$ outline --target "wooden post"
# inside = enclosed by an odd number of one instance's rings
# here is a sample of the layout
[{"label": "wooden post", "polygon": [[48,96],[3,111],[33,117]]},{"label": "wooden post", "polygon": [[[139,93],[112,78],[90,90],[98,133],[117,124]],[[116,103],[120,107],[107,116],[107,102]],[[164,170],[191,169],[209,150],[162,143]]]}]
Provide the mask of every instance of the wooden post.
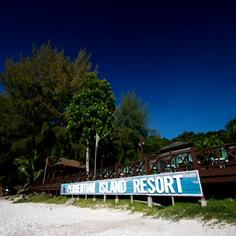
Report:
[{"label": "wooden post", "polygon": [[144,162],[145,167],[143,168],[145,168],[145,172],[146,174],[150,174],[151,172],[150,168],[149,161],[148,159],[145,159],[145,164]]},{"label": "wooden post", "polygon": [[153,200],[151,196],[148,196],[148,200],[147,198],[148,202],[148,207],[151,207],[152,209],[153,205]]},{"label": "wooden post", "polygon": [[199,170],[199,166],[196,153],[194,149],[192,147],[191,149],[191,154],[193,162],[193,166],[195,170]]},{"label": "wooden post", "polygon": [[106,201],[106,195],[104,193],[103,200],[104,204]]},{"label": "wooden post", "polygon": [[134,203],[133,198],[133,194],[132,196],[131,194],[130,199],[131,204],[133,204]]},{"label": "wooden post", "polygon": [[116,195],[115,202],[116,205],[119,201],[118,195]]},{"label": "wooden post", "polygon": [[175,204],[175,200],[173,196],[171,196],[172,204],[173,207]]},{"label": "wooden post", "polygon": [[140,151],[140,160],[144,160],[144,140],[142,139],[141,138],[139,143]]},{"label": "wooden post", "polygon": [[117,161],[115,164],[115,173],[118,178],[118,176],[119,172],[118,174],[119,170],[119,163]]},{"label": "wooden post", "polygon": [[200,201],[201,205],[201,207],[206,207],[207,205],[207,201],[206,201],[204,196],[203,196]]},{"label": "wooden post", "polygon": [[85,195],[85,200],[87,200],[87,195]]}]

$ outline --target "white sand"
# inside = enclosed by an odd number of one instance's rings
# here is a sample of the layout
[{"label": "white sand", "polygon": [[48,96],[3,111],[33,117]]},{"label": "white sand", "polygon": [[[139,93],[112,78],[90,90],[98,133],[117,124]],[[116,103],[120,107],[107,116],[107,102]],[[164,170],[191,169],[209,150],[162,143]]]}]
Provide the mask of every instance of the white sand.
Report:
[{"label": "white sand", "polygon": [[164,236],[168,235],[175,236],[195,235],[214,236],[236,236],[236,226],[225,225],[223,226],[216,225],[212,226],[205,226],[200,222],[193,220],[182,220],[178,222],[174,222],[158,219],[153,219],[125,211],[121,211],[106,209],[95,209],[81,208],[72,206],[43,204],[23,203],[14,204],[8,201],[0,199],[0,235],[28,236],[29,235],[94,235],[110,235],[114,236],[121,235],[149,236],[158,235]]}]

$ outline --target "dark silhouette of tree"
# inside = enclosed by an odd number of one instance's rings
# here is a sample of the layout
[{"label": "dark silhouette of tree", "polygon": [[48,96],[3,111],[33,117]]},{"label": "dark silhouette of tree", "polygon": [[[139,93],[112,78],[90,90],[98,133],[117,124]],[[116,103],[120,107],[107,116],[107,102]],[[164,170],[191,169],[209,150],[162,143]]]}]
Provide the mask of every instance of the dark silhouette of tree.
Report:
[{"label": "dark silhouette of tree", "polygon": [[137,96],[134,91],[132,91],[123,96],[120,104],[117,108],[115,114],[113,139],[114,139],[114,145],[116,149],[117,159],[122,163],[132,160],[138,159],[138,146],[140,139],[145,139],[148,133],[147,122],[147,109],[146,105],[142,104],[140,100]]},{"label": "dark silhouette of tree", "polygon": [[[7,59],[5,69],[1,74],[0,78],[4,88],[4,93],[0,95],[1,110],[0,119],[1,146],[0,161],[0,169],[6,167],[6,162],[10,171],[6,174],[8,181],[11,174],[15,173],[14,160],[20,158],[23,160],[32,158],[36,150],[39,157],[36,165],[43,166],[45,161],[46,157],[50,156],[54,160],[61,156],[72,156],[72,151],[66,126],[66,119],[65,112],[68,105],[74,94],[79,92],[81,79],[91,70],[90,56],[83,50],[79,52],[77,57],[74,62],[64,55],[64,52],[52,47],[51,42],[42,45],[40,48],[33,48],[31,55],[25,57],[21,57],[17,63],[11,59]],[[19,164],[17,168],[19,171]]]}]

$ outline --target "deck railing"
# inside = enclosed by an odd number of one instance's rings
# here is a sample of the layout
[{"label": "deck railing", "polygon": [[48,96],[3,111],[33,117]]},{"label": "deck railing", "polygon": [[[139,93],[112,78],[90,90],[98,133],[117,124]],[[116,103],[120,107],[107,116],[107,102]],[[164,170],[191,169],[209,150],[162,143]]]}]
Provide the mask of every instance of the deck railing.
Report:
[{"label": "deck railing", "polygon": [[[117,164],[113,166],[100,169],[97,170],[97,174],[95,179],[91,170],[89,176],[85,171],[80,173],[64,175],[46,179],[44,185],[52,185],[64,183],[74,182],[78,182],[90,180],[103,179],[108,179],[117,178],[160,173],[169,172],[187,171],[189,170],[198,169],[200,173],[205,173],[205,177],[209,173],[213,171],[218,169],[222,169],[226,173],[228,169],[234,174],[236,179],[236,173],[232,167],[236,169],[236,144],[226,145],[220,147],[212,148],[201,150],[190,148],[174,151],[169,152],[157,155],[153,157],[138,161],[131,162],[127,164]],[[215,172],[219,175],[219,171]],[[39,183],[35,184],[39,186]]]},{"label": "deck railing", "polygon": [[210,148],[202,150],[197,150],[196,153],[199,169],[211,169],[222,168],[226,168],[230,166],[235,166],[236,164],[236,145],[225,145],[223,146],[214,148]]}]

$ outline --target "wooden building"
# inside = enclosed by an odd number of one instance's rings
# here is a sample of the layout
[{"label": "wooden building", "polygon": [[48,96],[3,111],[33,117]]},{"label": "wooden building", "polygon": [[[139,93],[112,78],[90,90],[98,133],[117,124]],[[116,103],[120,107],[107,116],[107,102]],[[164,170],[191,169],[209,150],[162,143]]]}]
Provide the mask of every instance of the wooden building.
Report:
[{"label": "wooden building", "polygon": [[[222,192],[231,191],[236,193],[236,144],[224,145],[220,147],[211,148],[200,150],[194,148],[188,143],[178,142],[167,146],[162,149],[161,150],[160,154],[142,160],[131,162],[125,165],[121,165],[117,163],[113,166],[97,170],[97,175],[95,179],[106,179],[153,174],[168,172],[174,172],[194,170],[198,170],[203,188],[204,192],[211,192],[218,191]],[[87,175],[84,164],[80,163],[77,167],[73,160],[59,159],[58,163],[51,167],[54,171],[58,166],[71,167],[74,165],[75,169],[75,173],[70,173],[63,170],[60,175],[56,176],[49,175],[44,184],[34,186],[34,191],[53,190],[58,189],[59,191],[61,183],[77,182],[81,181],[94,180],[93,172]]]}]

